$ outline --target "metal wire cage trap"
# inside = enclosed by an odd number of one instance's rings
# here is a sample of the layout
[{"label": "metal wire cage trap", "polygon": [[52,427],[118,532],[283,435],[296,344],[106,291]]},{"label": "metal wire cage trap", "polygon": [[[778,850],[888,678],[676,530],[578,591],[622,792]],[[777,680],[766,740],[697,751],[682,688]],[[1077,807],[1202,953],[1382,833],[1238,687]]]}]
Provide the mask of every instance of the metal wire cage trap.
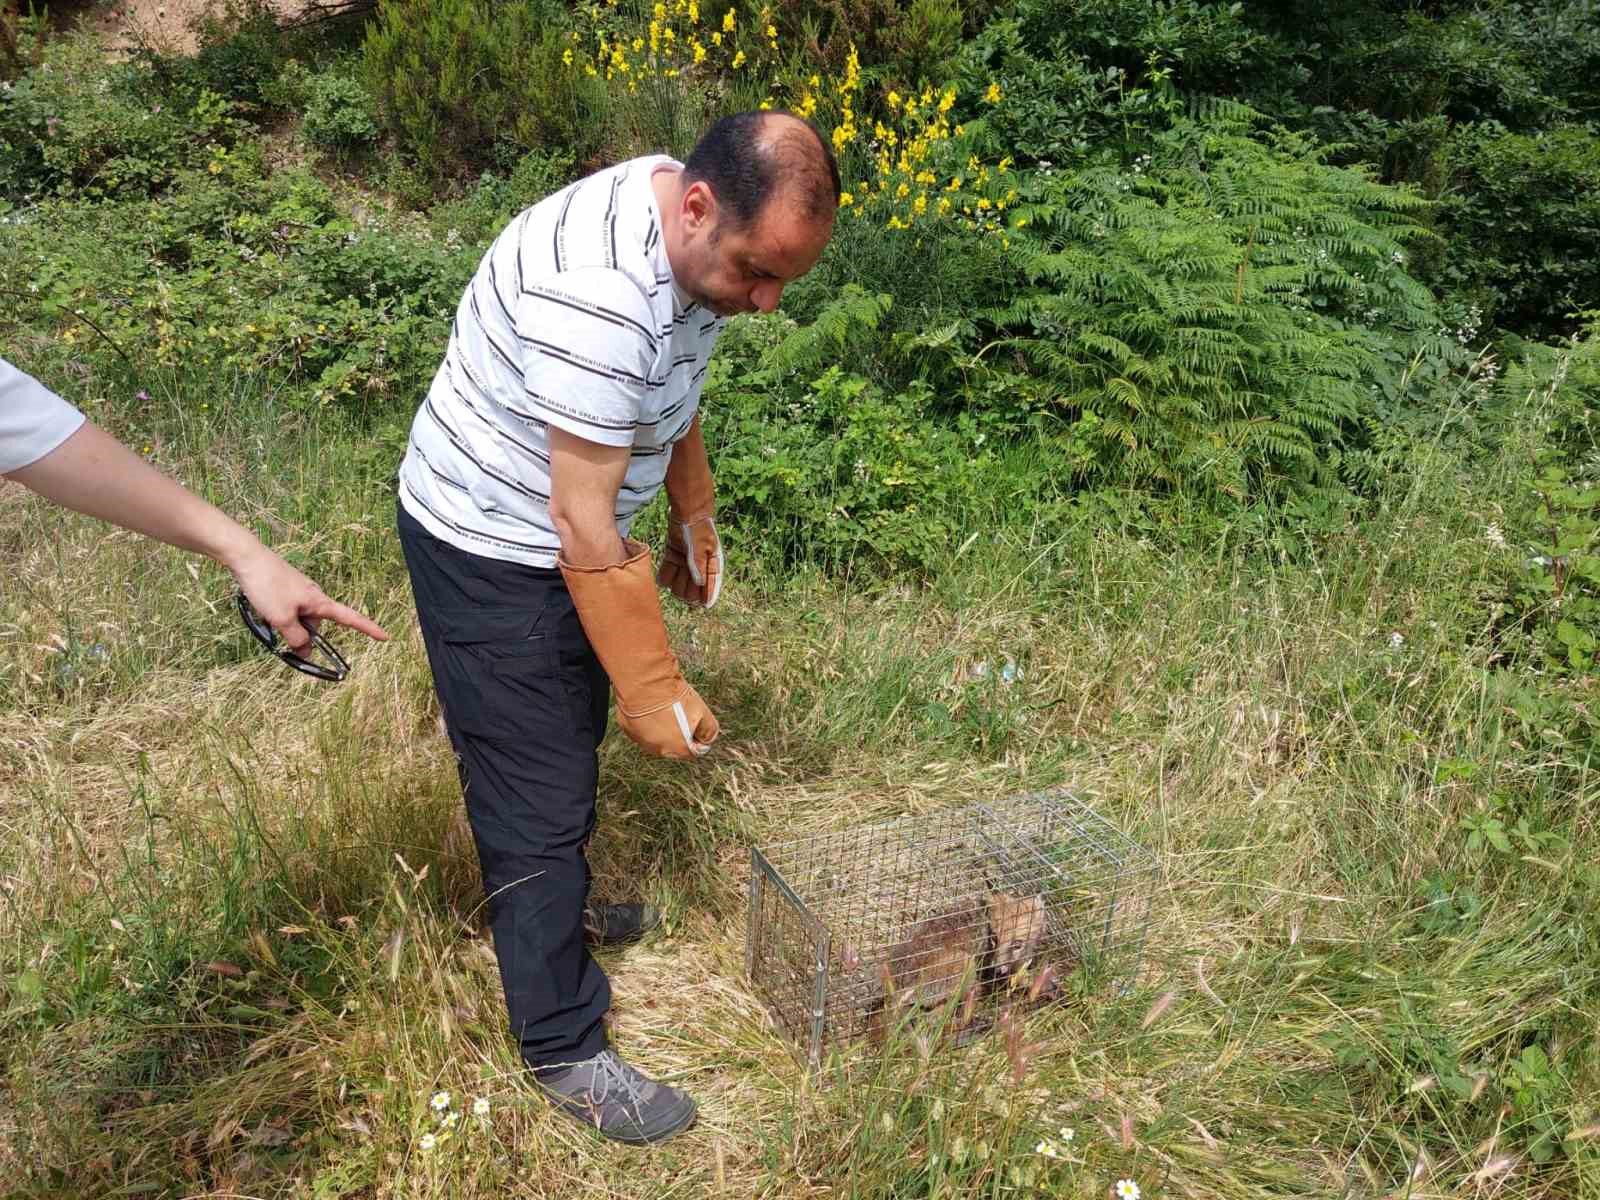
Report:
[{"label": "metal wire cage trap", "polygon": [[1061,788],[752,848],[746,955],[747,974],[804,1063],[819,1067],[827,1051],[881,1030],[885,1014],[938,1009],[962,1022],[1045,973],[1078,989],[1129,985],[1139,973],[1158,864],[1154,855]]}]

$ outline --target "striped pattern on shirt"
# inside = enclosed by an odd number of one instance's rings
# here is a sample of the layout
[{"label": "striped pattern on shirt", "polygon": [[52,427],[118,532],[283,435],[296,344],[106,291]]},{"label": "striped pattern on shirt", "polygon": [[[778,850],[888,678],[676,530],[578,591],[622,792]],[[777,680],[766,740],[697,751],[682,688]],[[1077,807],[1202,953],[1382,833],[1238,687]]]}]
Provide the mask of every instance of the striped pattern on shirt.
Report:
[{"label": "striped pattern on shirt", "polygon": [[400,469],[400,502],[429,532],[464,551],[534,566],[554,567],[559,542],[549,511],[549,425],[598,444],[631,447],[630,463],[615,506],[619,531],[625,535],[634,515],[662,486],[672,446],[686,431],[697,410],[708,361],[725,321],[681,296],[672,279],[650,176],[656,167],[677,165],[671,158],[656,156],[629,161],[585,178],[517,215],[490,246],[460,301],[444,359],[413,422],[408,449]]}]

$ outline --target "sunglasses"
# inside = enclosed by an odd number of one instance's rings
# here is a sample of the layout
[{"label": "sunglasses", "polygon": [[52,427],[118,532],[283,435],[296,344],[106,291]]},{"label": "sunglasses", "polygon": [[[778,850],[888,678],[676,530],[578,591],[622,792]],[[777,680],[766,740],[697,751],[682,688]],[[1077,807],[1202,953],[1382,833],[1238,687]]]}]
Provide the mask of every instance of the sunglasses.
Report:
[{"label": "sunglasses", "polygon": [[291,651],[285,644],[281,644],[277,632],[260,617],[241,591],[236,598],[241,618],[249,631],[260,644],[295,669],[320,680],[338,682],[346,678],[350,669],[348,663],[318,631],[307,624],[312,643],[333,665],[327,666],[309,660]]}]

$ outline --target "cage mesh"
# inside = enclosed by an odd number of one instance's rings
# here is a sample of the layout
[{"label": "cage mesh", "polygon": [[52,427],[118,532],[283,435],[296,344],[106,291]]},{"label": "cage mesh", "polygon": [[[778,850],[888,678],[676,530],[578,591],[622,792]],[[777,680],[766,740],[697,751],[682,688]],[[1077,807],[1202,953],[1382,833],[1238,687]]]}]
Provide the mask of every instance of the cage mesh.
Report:
[{"label": "cage mesh", "polygon": [[829,1050],[872,1033],[886,1010],[939,1009],[962,1020],[1046,969],[1078,988],[1128,985],[1138,976],[1158,863],[1152,853],[1115,828],[1063,789],[1021,795],[753,848],[746,960],[747,974],[802,1059],[817,1066]]}]

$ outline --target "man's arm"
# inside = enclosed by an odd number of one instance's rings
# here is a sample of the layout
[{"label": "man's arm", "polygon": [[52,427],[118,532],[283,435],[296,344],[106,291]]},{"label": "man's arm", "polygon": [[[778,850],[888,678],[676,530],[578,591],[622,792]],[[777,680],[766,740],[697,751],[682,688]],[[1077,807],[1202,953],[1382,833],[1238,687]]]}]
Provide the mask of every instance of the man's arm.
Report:
[{"label": "man's arm", "polygon": [[382,641],[388,636],[378,625],[356,611],[327,597],[317,586],[225,514],[164,475],[92,422],[86,421],[76,432],[40,459],[5,476],[60,505],[187,550],[203,553],[231,570],[256,611],[282,634],[291,651],[302,652],[311,641],[301,619],[331,619]]},{"label": "man's arm", "polygon": [[609,678],[616,696],[618,724],[646,752],[674,758],[692,758],[706,753],[720,732],[716,718],[683,676],[668,641],[648,549],[639,542],[624,542],[616,530],[615,503],[628,467],[630,448],[592,444],[552,425],[548,426],[551,446],[551,515],[561,542],[559,564],[586,634]]},{"label": "man's arm", "polygon": [[584,440],[551,424],[548,428],[551,453],[551,489],[550,514],[560,540],[562,557],[574,567],[607,567],[626,558],[616,522],[616,502],[630,462],[630,446],[610,446]]}]

